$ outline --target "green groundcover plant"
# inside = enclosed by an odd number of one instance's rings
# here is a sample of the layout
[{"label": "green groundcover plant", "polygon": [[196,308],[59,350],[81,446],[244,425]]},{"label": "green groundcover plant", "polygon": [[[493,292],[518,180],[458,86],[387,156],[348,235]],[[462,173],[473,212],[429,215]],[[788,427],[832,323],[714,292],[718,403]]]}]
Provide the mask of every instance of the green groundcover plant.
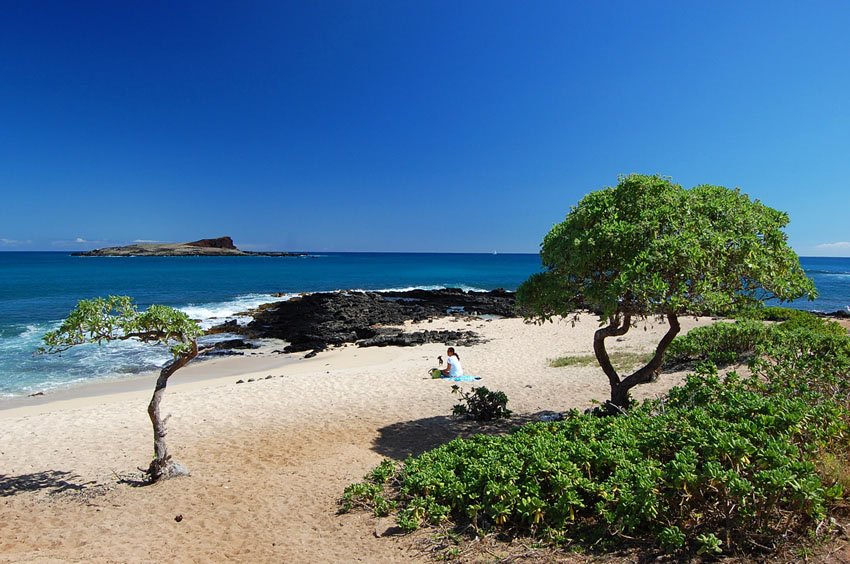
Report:
[{"label": "green groundcover plant", "polygon": [[[837,322],[824,319],[810,312],[778,307],[749,310],[746,315],[733,322],[720,322],[706,326],[694,328],[685,335],[676,337],[672,342],[667,352],[667,364],[677,364],[696,361],[710,361],[718,365],[724,365],[743,362],[751,358],[759,347],[769,342],[776,342],[784,334],[800,331],[804,338],[818,340],[830,335],[840,340],[847,336],[847,330]],[[778,322],[774,324],[765,324],[762,320]]]},{"label": "green groundcover plant", "polygon": [[603,418],[571,412],[564,421],[528,424],[507,435],[461,438],[398,465],[387,461],[363,483],[350,486],[342,498],[342,511],[363,504],[385,513],[395,511],[398,524],[407,530],[442,523],[542,537],[558,543],[609,548],[635,543],[675,552],[710,554],[731,551],[762,551],[776,546],[779,538],[813,529],[845,495],[848,442],[848,376],[850,369],[850,339],[812,323],[812,327],[771,331],[756,343],[751,377],[719,376],[713,366],[703,363],[684,385],[672,389],[666,398],[639,403],[623,415]]},{"label": "green groundcover plant", "polygon": [[761,321],[750,319],[743,319],[733,322],[720,322],[707,326],[694,328],[684,336],[676,337],[671,344],[667,354],[666,364],[675,364],[686,362],[707,360],[719,365],[731,364],[744,360],[754,353],[756,345],[764,339],[769,331],[769,327]]}]

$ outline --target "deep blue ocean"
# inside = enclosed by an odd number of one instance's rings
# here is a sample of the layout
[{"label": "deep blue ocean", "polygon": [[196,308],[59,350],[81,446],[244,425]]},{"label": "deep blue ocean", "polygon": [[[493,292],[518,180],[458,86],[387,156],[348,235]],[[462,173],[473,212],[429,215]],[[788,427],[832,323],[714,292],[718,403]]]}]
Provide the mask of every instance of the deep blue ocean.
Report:
[{"label": "deep blue ocean", "polygon": [[[541,267],[537,254],[418,254],[396,253],[333,253],[296,257],[73,257],[66,253],[1,252],[0,257],[0,399],[68,386],[100,378],[114,378],[157,369],[168,357],[166,350],[133,343],[78,347],[59,355],[33,356],[44,333],[57,325],[80,299],[112,294],[133,296],[142,308],[157,302],[179,308],[207,326],[237,317],[237,313],[280,298],[274,294],[292,295],[297,293],[346,289],[373,290],[456,287],[483,290],[502,288],[512,290]],[[790,304],[795,307],[829,312],[850,309],[850,258],[802,258],[802,264],[822,294],[817,301]]]}]

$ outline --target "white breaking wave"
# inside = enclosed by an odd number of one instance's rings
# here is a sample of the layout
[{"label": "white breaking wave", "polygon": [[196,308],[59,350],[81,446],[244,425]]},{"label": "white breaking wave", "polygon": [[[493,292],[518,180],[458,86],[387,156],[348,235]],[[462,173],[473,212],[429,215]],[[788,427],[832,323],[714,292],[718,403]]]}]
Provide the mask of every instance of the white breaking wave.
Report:
[{"label": "white breaking wave", "polygon": [[222,302],[213,302],[201,304],[191,304],[177,308],[193,319],[197,320],[203,329],[208,329],[215,325],[234,320],[242,326],[248,323],[253,319],[248,315],[243,315],[247,312],[265,304],[278,301],[286,301],[299,294],[249,294]]},{"label": "white breaking wave", "polygon": [[38,347],[42,345],[42,338],[44,334],[59,327],[61,322],[56,321],[47,323],[33,324],[28,324],[24,326],[22,331],[15,336],[0,339],[0,351],[13,352],[17,351],[25,353],[35,351]]},{"label": "white breaking wave", "polygon": [[[135,341],[112,342],[101,345],[92,344],[75,347],[59,355],[32,355],[42,344],[42,338],[46,332],[57,329],[62,321],[24,324],[13,330],[16,334],[0,338],[0,355],[12,360],[8,367],[9,373],[0,376],[0,398],[10,397],[71,387],[80,383],[119,377],[125,375],[159,370],[170,358],[171,354],[166,346],[155,346]],[[290,300],[295,297],[320,292],[297,292],[281,294],[251,293],[228,300],[185,305],[177,308],[196,320],[205,330],[233,319],[242,326],[253,320],[248,312],[268,303]],[[364,290],[358,289],[335,290],[339,292],[405,292],[415,290],[439,290],[449,288],[459,288],[465,291],[488,291],[483,289],[461,284],[445,284]],[[202,337],[204,342],[209,343],[228,337],[227,335]]]},{"label": "white breaking wave", "polygon": [[424,290],[428,291],[443,290],[450,288],[457,288],[467,292],[487,292],[488,290],[463,284],[446,284],[444,285],[431,285],[415,286],[395,288],[388,288],[376,290],[350,290],[353,291],[384,293],[393,292],[407,292],[417,290]]}]

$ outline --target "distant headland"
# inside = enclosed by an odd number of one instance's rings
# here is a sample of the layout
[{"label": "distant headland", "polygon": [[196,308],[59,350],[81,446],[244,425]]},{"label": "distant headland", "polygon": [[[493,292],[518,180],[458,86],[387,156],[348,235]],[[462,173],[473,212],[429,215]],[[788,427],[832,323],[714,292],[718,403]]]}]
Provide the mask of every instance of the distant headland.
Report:
[{"label": "distant headland", "polygon": [[73,256],[99,256],[108,257],[131,256],[264,256],[287,257],[307,256],[303,253],[283,252],[254,252],[240,250],[235,246],[231,237],[225,236],[220,238],[204,239],[183,243],[142,243],[123,246],[102,248],[89,251],[72,253]]}]

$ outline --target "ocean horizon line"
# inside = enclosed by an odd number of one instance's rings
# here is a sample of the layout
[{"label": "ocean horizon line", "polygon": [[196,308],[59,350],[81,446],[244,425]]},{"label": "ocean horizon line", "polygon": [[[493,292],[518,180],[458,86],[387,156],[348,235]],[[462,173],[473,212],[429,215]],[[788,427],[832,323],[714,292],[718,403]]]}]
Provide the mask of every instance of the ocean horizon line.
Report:
[{"label": "ocean horizon line", "polygon": [[[539,255],[539,252],[483,251],[320,251],[298,250],[290,250],[286,251],[262,251],[266,252],[284,252],[301,253],[315,256],[332,254],[337,255],[515,255],[519,256],[534,255]],[[82,250],[78,249],[58,250],[32,250],[10,249],[0,249],[0,253],[14,253],[67,254],[81,252],[86,252],[92,249]],[[177,258],[232,258],[226,255],[186,255]],[[299,258],[297,257],[260,257],[250,254],[248,258]],[[95,257],[78,257],[81,258],[125,258],[110,256],[97,256]],[[156,258],[171,258],[167,255],[151,255]],[[247,258],[235,254],[233,258]]]},{"label": "ocean horizon line", "polygon": [[[285,252],[300,253],[314,257],[324,255],[445,255],[499,255],[520,256],[539,255],[539,252],[497,251],[322,251],[300,250],[288,250],[286,251],[263,251],[267,252]],[[92,249],[83,250],[79,249],[51,250],[40,249],[36,250],[8,249],[0,249],[1,254],[24,254],[28,253],[51,254],[67,254],[87,251]],[[797,255],[802,259],[850,259],[850,255],[845,256],[831,255]],[[219,254],[207,256],[201,255],[189,255],[174,258],[220,258]],[[124,257],[100,256],[102,257],[78,257],[81,258],[129,258]],[[259,257],[255,255],[250,258],[300,258],[298,257]],[[140,255],[131,255],[131,257],[152,258]],[[159,256],[156,258],[173,258],[167,256]],[[248,258],[238,256],[232,258]]]}]

